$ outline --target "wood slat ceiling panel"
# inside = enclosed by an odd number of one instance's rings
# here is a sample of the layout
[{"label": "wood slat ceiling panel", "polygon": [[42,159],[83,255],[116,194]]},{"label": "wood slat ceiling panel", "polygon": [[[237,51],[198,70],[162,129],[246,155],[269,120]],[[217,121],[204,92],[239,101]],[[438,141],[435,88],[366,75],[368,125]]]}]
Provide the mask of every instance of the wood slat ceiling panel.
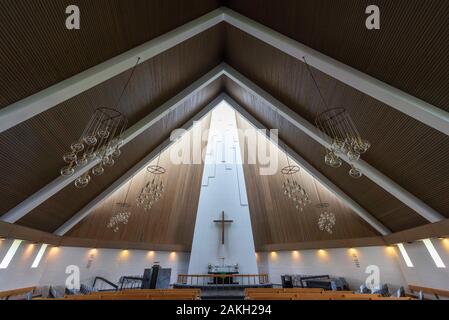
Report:
[{"label": "wood slat ceiling panel", "polygon": [[233,82],[227,79],[225,82],[226,91],[243,107],[268,128],[279,129],[279,138],[292,148],[307,161],[339,187],[346,193],[391,230],[394,231],[399,231],[422,225],[426,223],[424,219],[374,183],[365,177],[358,180],[357,181],[348,176],[349,166],[345,165],[341,168],[337,169],[330,168],[324,164],[324,150],[319,144],[273,112],[258,98],[252,95]]},{"label": "wood slat ceiling panel", "polygon": [[[147,212],[136,206],[136,199],[143,185],[151,179],[151,175],[146,175],[146,168],[134,177],[132,181],[115,192],[100,205],[86,218],[70,231],[66,236],[73,237],[112,241],[141,242],[148,244],[176,244],[191,247],[201,186],[203,170],[203,164],[190,164],[174,165],[170,160],[170,148],[162,153],[160,160],[155,159],[152,164],[158,163],[168,171],[162,177],[165,187],[163,198],[157,202],[151,210]],[[127,225],[121,225],[119,231],[115,233],[106,227],[110,218],[114,213],[114,203],[127,201],[131,206],[131,217]],[[209,130],[210,124],[210,114],[202,120],[201,125],[203,131]],[[204,149],[207,141],[202,144]]]},{"label": "wood slat ceiling panel", "polygon": [[[449,162],[447,158],[449,151],[449,137],[340,82],[316,70],[313,70],[325,99],[330,106],[347,108],[362,136],[371,142],[372,147],[362,158],[443,215],[449,218]],[[303,63],[251,37],[232,27],[227,27],[226,61],[251,80],[309,121],[313,123],[316,114],[325,110],[318,93]]]},{"label": "wood slat ceiling panel", "polygon": [[[375,0],[341,0],[337,1],[325,0],[285,0],[281,1],[265,0],[227,0],[226,5],[232,9],[314,49],[432,104],[449,112],[449,65],[446,60],[449,55],[449,1],[443,0]],[[381,30],[370,31],[365,28],[365,21],[368,16],[364,11],[371,4],[379,5],[381,17]]]},{"label": "wood slat ceiling panel", "polygon": [[[219,6],[219,0],[201,0],[183,1],[171,0],[157,1],[135,0],[76,0],[1,0],[0,5],[0,46],[0,108],[22,99],[148,41],[161,35],[211,11]],[[73,4],[78,5],[81,12],[81,30],[69,30],[65,28],[66,7]]]},{"label": "wood slat ceiling panel", "polygon": [[[289,243],[370,237],[379,235],[376,231],[345,205],[333,194],[302,169],[295,177],[300,184],[307,190],[312,203],[305,208],[303,212],[296,210],[291,200],[287,199],[283,193],[282,184],[286,181],[280,170],[285,166],[294,164],[292,158],[287,162],[287,156],[276,148],[278,155],[278,166],[277,173],[273,175],[260,175],[259,166],[255,164],[248,164],[247,155],[243,165],[254,238],[256,248],[270,244]],[[332,234],[320,230],[317,224],[321,211],[315,207],[320,203],[329,203],[336,218],[336,223]],[[238,115],[237,120],[238,129],[245,130],[253,128],[245,119]],[[248,155],[248,141],[239,141],[244,154]],[[259,145],[264,139],[262,136]],[[272,160],[275,155],[271,154]]]},{"label": "wood slat ceiling panel", "polygon": [[[101,84],[55,107],[0,134],[0,164],[3,180],[0,189],[3,200],[0,204],[0,216],[57,177],[60,167],[63,166],[62,155],[67,152],[71,144],[78,139],[94,110],[99,107],[114,107],[131,70]],[[119,110],[128,116],[130,126],[151,112],[212,69],[222,61],[222,38],[223,26],[220,25],[201,34],[138,66],[127,92],[124,96]]]},{"label": "wood slat ceiling panel", "polygon": [[105,174],[99,177],[95,177],[87,188],[79,190],[72,185],[65,188],[32,211],[16,223],[49,232],[53,232],[90,201],[92,200],[116,180],[131,168],[161,143],[170,136],[171,131],[183,125],[220,93],[222,89],[222,79],[218,79],[200,92],[185,102],[185,103],[135,139],[122,148],[123,154],[119,160],[113,168],[106,170]]}]

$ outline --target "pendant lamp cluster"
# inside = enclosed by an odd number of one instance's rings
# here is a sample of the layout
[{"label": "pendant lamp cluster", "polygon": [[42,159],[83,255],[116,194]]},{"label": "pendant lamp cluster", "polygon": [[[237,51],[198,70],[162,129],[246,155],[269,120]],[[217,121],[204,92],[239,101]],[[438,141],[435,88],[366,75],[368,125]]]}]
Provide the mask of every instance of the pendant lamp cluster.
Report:
[{"label": "pendant lamp cluster", "polygon": [[127,117],[117,110],[129,84],[133,76],[140,59],[139,57],[124,87],[119,98],[115,109],[109,108],[99,108],[95,110],[79,139],[70,145],[70,151],[63,155],[63,160],[67,165],[60,170],[60,174],[65,177],[71,176],[93,161],[97,164],[90,170],[84,173],[74,181],[75,188],[85,188],[91,182],[92,176],[100,176],[105,173],[105,168],[113,167],[117,159],[122,155],[121,148],[123,145],[123,134],[127,127],[128,123]]}]

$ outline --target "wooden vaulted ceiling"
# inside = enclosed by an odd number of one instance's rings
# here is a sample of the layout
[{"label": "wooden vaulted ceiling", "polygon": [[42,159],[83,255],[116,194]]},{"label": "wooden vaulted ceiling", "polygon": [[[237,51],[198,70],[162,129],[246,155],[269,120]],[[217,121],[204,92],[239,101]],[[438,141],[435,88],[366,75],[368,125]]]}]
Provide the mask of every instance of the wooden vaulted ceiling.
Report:
[{"label": "wooden vaulted ceiling", "polygon": [[[250,164],[247,159],[243,159],[243,165],[254,238],[256,248],[261,248],[267,245],[277,244],[346,239],[352,239],[379,236],[378,232],[362,219],[329,190],[303,169],[293,176],[307,192],[312,203],[306,206],[302,212],[298,211],[291,200],[286,199],[281,186],[285,181],[285,176],[281,173],[281,169],[289,165],[297,164],[290,156],[287,162],[287,154],[276,148],[278,159],[277,173],[273,175],[259,175],[259,164]],[[317,223],[321,212],[316,206],[321,203],[328,203],[336,218],[336,222],[331,234],[325,231],[320,230]],[[237,114],[237,127],[243,131],[254,128],[245,118]],[[249,148],[247,140],[240,140],[242,153],[247,157]],[[259,132],[258,149],[265,140]]]},{"label": "wooden vaulted ceiling", "polygon": [[[250,18],[291,38],[392,86],[441,108],[449,112],[449,65],[446,60],[449,55],[449,2],[444,0],[373,0],[341,0],[337,1],[325,0],[284,0],[280,1],[264,0],[226,0],[226,6]],[[380,8],[381,20],[381,30],[370,31],[365,28],[366,8],[374,4]]]},{"label": "wooden vaulted ceiling", "polygon": [[[203,164],[188,164],[174,165],[170,160],[170,147],[161,153],[160,158],[154,159],[149,165],[160,165],[166,169],[166,173],[160,177],[166,188],[162,199],[156,203],[150,211],[146,211],[136,205],[135,199],[137,199],[142,187],[151,177],[144,168],[126,184],[116,191],[104,201],[86,218],[74,227],[67,235],[76,238],[82,238],[126,242],[139,242],[168,245],[175,244],[182,245],[189,248],[192,242],[201,187]],[[121,225],[119,231],[114,233],[112,229],[105,228],[114,211],[114,205],[119,202],[126,202],[132,204],[130,210],[132,214],[127,225]],[[209,113],[200,122],[202,132],[208,130],[210,126],[211,113]],[[207,142],[203,142],[202,149],[205,149]]]},{"label": "wooden vaulted ceiling", "polygon": [[[373,2],[344,0],[336,2],[322,0],[282,1],[231,0],[157,1],[133,0],[78,0],[20,1],[6,0],[0,2],[0,90],[0,109],[7,106],[165,33],[223,5],[361,71],[447,111],[449,107],[449,65],[444,57],[449,56],[449,3],[445,1],[395,0],[375,0],[382,10],[381,31],[367,31],[364,27],[365,7]],[[312,122],[315,113],[323,108],[303,63],[227,24],[222,23],[139,65],[120,109],[129,117],[131,126],[223,61],[227,63],[303,117]],[[49,232],[53,232],[167,138],[172,130],[181,126],[224,90],[265,126],[280,129],[280,138],[392,231],[400,231],[427,224],[425,219],[367,178],[353,180],[347,175],[348,167],[333,169],[324,166],[322,147],[289,123],[268,110],[264,103],[228,79],[220,78],[184,103],[181,107],[124,147],[122,159],[107,174],[94,180],[88,189],[78,190],[69,185],[23,217],[17,224]],[[449,137],[314,69],[320,87],[330,104],[347,108],[363,136],[372,142],[372,149],[363,157],[366,161],[443,215],[449,218],[449,161]],[[0,134],[0,165],[2,173],[0,216],[58,177],[62,161],[61,156],[80,135],[83,125],[95,108],[113,105],[128,76],[129,70],[65,102]],[[63,25],[65,6],[77,3],[82,9],[82,29],[68,32]],[[300,235],[283,237],[258,235],[260,244],[302,240]],[[79,226],[70,235],[80,237],[101,236]],[[175,239],[176,243],[187,244],[190,235],[187,231]],[[158,243],[170,243],[168,236]],[[148,236],[145,241],[159,241]]]},{"label": "wooden vaulted ceiling", "polygon": [[[188,22],[205,14],[219,6],[219,0],[199,0],[183,1],[171,0],[157,1],[135,0],[75,0],[27,0],[23,1],[5,0],[0,2],[0,20],[2,24],[0,31],[0,43],[2,44],[0,52],[0,84],[2,91],[0,98],[0,108],[22,99],[85,70],[170,31]],[[82,29],[74,31],[65,28],[66,8],[70,5],[78,5],[82,11]]]},{"label": "wooden vaulted ceiling", "polygon": [[[61,156],[81,134],[83,129],[77,123],[86,123],[94,110],[99,107],[114,105],[129,74],[125,73],[113,78],[5,132],[0,135],[0,142],[3,147],[2,155],[0,159],[1,166],[5,169],[1,191],[5,198],[1,205],[0,212],[5,213],[19,203],[60,175],[57,169],[64,165]],[[134,77],[120,107],[120,111],[127,115],[132,125],[220,63],[222,59],[222,26],[217,26],[138,66]],[[142,135],[139,139],[146,141],[144,149],[138,141],[133,141],[124,151],[134,148],[135,152],[124,152],[132,158],[120,162],[114,170],[118,171],[97,181],[99,185],[95,192],[90,191],[83,197],[71,202],[79,201],[73,210],[61,214],[67,218],[82,206],[81,199],[91,199],[106,186],[116,179],[166,138],[172,130],[182,125],[221,91],[218,83],[206,89],[196,98],[187,103],[184,112],[178,112],[159,124],[159,128],[150,129],[146,138]],[[63,194],[59,193],[54,199],[49,199],[48,206],[44,204],[28,215],[19,223],[44,229],[53,232],[60,221],[49,212],[55,212],[54,201],[63,205],[57,198]],[[187,61],[183,58],[187,56],[192,56]],[[70,189],[65,193],[70,196]],[[47,213],[42,215],[40,209]],[[35,219],[44,221],[39,223]]]},{"label": "wooden vaulted ceiling", "polygon": [[[449,171],[449,163],[446,157],[449,152],[449,137],[316,70],[312,70],[329,105],[337,107],[343,106],[350,112],[362,135],[372,143],[372,147],[363,158],[369,163],[410,191],[445,216],[449,218],[449,200],[441,194],[449,194],[449,182],[445,173]],[[231,65],[310,122],[314,122],[315,115],[325,109],[304,63],[297,60],[232,27],[227,26],[226,61]],[[267,108],[238,87],[229,83],[228,92],[268,127],[279,128],[281,137],[285,141],[339,185],[345,185],[344,190],[372,212],[379,215],[379,220],[385,220],[386,225],[391,224],[392,230],[398,231],[427,222],[413,211],[366,178],[356,182],[347,177],[347,170],[326,168],[323,163],[324,154],[322,147],[286,121],[278,118],[275,113],[268,114]],[[360,184],[365,184],[365,188],[360,188]]]}]

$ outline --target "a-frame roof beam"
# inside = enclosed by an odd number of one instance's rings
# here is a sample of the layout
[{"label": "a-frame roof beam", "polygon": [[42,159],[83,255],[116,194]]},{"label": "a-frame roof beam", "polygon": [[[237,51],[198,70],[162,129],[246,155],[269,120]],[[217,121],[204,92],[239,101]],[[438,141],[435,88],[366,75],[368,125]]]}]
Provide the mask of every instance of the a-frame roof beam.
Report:
[{"label": "a-frame roof beam", "polygon": [[298,60],[303,61],[303,57],[306,57],[308,64],[326,74],[372,97],[417,120],[449,136],[449,113],[441,109],[370,76],[338,61],[277,32],[228,8],[223,8],[225,21],[233,26],[283,52]]},{"label": "a-frame roof beam", "polygon": [[[387,235],[391,233],[389,229],[384,226],[369,213],[347,195],[328,179],[291,149],[281,142],[279,142],[279,147],[284,150],[296,160],[303,168],[324,185],[328,188],[347,205],[382,235]],[[140,171],[157,156],[157,151],[153,152],[131,169],[108,188],[77,213],[56,231],[55,235],[63,236],[65,234],[91,213],[100,204],[122,186],[132,179],[132,177]],[[223,100],[227,101],[235,110],[243,116],[251,123],[258,128],[262,130],[263,126],[231,98],[225,94],[221,94],[198,114],[188,123],[183,128],[191,127],[192,122],[203,117],[215,107]],[[166,148],[171,144],[169,139],[161,145]]]},{"label": "a-frame roof beam", "polygon": [[[124,136],[124,144],[128,143],[155,124],[168,114],[180,106],[192,96],[200,91],[219,78],[222,74],[223,70],[223,66],[219,65],[168,101],[134,125],[125,131]],[[100,162],[98,159],[90,161],[84,166],[78,169],[75,174],[69,177],[64,177],[60,176],[42,188],[5,214],[0,219],[5,222],[14,223],[26,215],[32,210],[41,204],[55,194],[70,184],[83,174],[91,169]]]},{"label": "a-frame roof beam", "polygon": [[[331,139],[326,136],[313,125],[272,96],[249,80],[234,69],[226,65],[225,68],[225,75],[250,93],[263,100],[271,109],[324,147],[330,148],[331,143]],[[361,159],[356,162],[352,162],[345,156],[341,158],[349,164],[353,164],[362,171],[364,175],[426,219],[431,222],[437,222],[445,219],[441,214],[429,206],[412,194],[365,161]]]},{"label": "a-frame roof beam", "polygon": [[[306,171],[318,181],[337,196],[338,198],[350,208],[359,216],[382,235],[386,235],[391,234],[391,231],[356,202],[346,194],[319,171],[278,138],[278,147],[285,152],[291,157]],[[258,129],[267,129],[234,100],[226,95],[225,100],[241,115],[255,127]],[[267,139],[271,140],[271,138],[266,130],[267,135]]]},{"label": "a-frame roof beam", "polygon": [[[162,152],[170,147],[175,142],[168,138],[161,145],[157,147],[141,161],[134,166],[99,195],[84,207],[60,227],[54,232],[54,235],[63,236],[86,217],[100,204],[108,197],[128,182],[138,173],[151,163],[158,156],[159,152]],[[224,98],[220,95],[204,108],[183,126],[182,128],[186,130],[190,129],[195,121],[200,121],[204,117]]]},{"label": "a-frame roof beam", "polygon": [[142,63],[209,29],[223,21],[223,13],[221,9],[217,9],[174,30],[132,49],[63,81],[56,84],[33,95],[8,106],[0,110],[0,133],[49,109],[93,87],[130,69],[135,65],[138,58],[140,57]]},{"label": "a-frame roof beam", "polygon": [[449,136],[449,113],[441,109],[348,66],[254,21],[227,8],[223,7],[215,10],[172,31],[68,79],[0,110],[0,133],[61,103],[133,67],[138,57],[145,61],[202,32],[224,21],[250,35],[301,61],[306,55],[310,65],[336,79],[378,100],[411,117]]}]

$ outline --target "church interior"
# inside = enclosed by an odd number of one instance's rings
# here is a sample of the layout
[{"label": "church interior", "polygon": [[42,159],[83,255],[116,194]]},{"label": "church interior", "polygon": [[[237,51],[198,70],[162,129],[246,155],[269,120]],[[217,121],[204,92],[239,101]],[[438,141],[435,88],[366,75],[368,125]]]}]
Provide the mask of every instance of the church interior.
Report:
[{"label": "church interior", "polygon": [[338,0],[163,0],[1,0],[0,5],[0,169],[0,300],[449,300],[449,0]]}]

